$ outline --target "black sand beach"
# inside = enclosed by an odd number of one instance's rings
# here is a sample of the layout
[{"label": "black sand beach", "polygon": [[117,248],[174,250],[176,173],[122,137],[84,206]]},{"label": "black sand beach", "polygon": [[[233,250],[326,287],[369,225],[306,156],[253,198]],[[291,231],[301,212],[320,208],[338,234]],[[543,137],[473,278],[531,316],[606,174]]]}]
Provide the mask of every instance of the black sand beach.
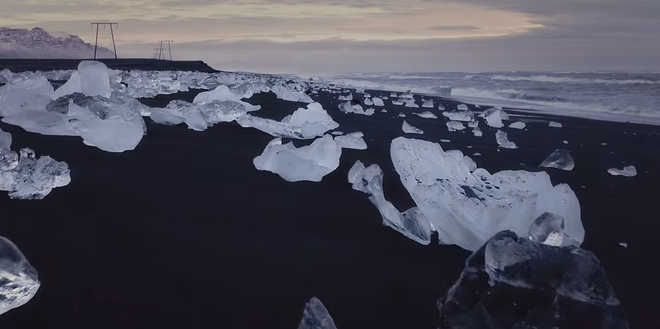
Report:
[{"label": "black sand beach", "polygon": [[[452,140],[441,144],[445,150],[458,149],[470,157],[490,172],[521,169],[539,172],[538,164],[557,147],[570,150],[577,166],[570,172],[546,169],[554,184],[568,183],[579,198],[586,235],[583,247],[595,253],[601,261],[633,328],[646,328],[656,321],[654,312],[660,305],[655,296],[660,294],[652,264],[657,257],[658,211],[660,172],[660,127],[541,115],[520,117],[527,125],[527,130],[506,129],[510,140],[518,144],[519,149],[498,149],[494,135],[496,130],[480,124],[484,137],[474,137],[470,131],[448,133],[445,119],[437,109],[431,109],[440,119],[424,119],[411,114],[428,110],[394,106],[386,100],[386,112],[367,116],[341,113],[337,108],[337,95],[321,94],[314,96],[346,133],[362,131],[369,148],[363,151],[343,150],[340,167],[318,183],[288,183],[275,174],[256,170],[251,162],[273,137],[254,129],[241,128],[237,123],[219,124],[201,133],[182,126],[161,126],[147,120],[148,133],[134,151],[116,154],[83,145],[79,138],[36,135],[1,122],[0,127],[14,136],[13,149],[27,147],[70,165],[72,182],[38,201],[10,200],[6,194],[0,195],[0,235],[12,239],[39,272],[42,287],[28,304],[0,316],[0,328],[297,328],[305,303],[314,295],[324,302],[339,328],[437,328],[437,299],[456,281],[470,253],[455,246],[421,245],[382,225],[379,213],[363,193],[352,190],[346,176],[355,161],[380,164],[385,174],[385,196],[402,211],[414,205],[390,162],[389,145],[393,137],[404,136],[434,141]],[[263,106],[255,115],[279,120],[305,104],[282,101],[269,93],[256,95],[248,101]],[[192,99],[197,91],[143,100],[146,105],[164,107],[171,98]],[[640,173],[632,178],[610,176],[606,169],[634,164]],[[405,135],[398,113],[405,112],[408,123],[425,131],[424,135]],[[450,111],[458,104],[436,97]],[[549,119],[563,123],[563,128],[548,128]],[[506,109],[515,122],[515,110]],[[369,91],[373,96],[389,93]]]}]

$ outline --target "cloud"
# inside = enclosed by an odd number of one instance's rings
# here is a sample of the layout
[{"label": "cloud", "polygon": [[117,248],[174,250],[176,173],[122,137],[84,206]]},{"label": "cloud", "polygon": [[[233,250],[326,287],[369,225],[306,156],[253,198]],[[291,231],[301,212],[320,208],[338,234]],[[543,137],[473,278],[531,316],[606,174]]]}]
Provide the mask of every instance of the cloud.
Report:
[{"label": "cloud", "polygon": [[456,26],[433,26],[428,29],[430,29],[436,31],[472,31],[479,30],[479,28],[475,26],[458,25]]},{"label": "cloud", "polygon": [[34,0],[4,6],[0,16],[13,27],[29,28],[40,26],[52,31],[61,31],[79,35],[85,40],[94,40],[93,30],[89,26],[90,19],[104,17],[120,22],[116,35],[119,55],[126,57],[150,57],[158,40],[174,39],[173,56],[180,59],[202,59],[218,69],[270,72],[298,72],[302,73],[364,71],[496,71],[519,70],[660,70],[660,33],[660,8],[655,0],[408,0],[203,0],[158,0],[98,2],[78,0],[52,0],[45,4]]}]

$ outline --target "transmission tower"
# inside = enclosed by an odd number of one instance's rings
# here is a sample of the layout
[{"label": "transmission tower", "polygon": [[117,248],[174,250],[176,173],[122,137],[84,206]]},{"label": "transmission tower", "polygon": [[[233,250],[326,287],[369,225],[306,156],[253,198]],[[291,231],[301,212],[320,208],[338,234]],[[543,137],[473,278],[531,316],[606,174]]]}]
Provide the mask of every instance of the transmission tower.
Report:
[{"label": "transmission tower", "polygon": [[164,45],[166,42],[168,47],[169,53],[169,60],[172,60],[171,44],[174,42],[171,40],[165,40],[163,41],[159,41],[159,45],[157,54],[156,59],[166,59],[164,52],[165,50]]},{"label": "transmission tower", "polygon": [[96,24],[96,35],[94,53],[94,59],[96,59],[98,45],[99,31],[99,26],[102,25],[105,27],[108,26],[110,27],[111,35],[115,57],[116,60],[117,58],[117,54],[114,36],[113,27],[114,26],[118,28],[118,23],[107,23],[103,22],[105,23],[91,23],[92,29]]}]

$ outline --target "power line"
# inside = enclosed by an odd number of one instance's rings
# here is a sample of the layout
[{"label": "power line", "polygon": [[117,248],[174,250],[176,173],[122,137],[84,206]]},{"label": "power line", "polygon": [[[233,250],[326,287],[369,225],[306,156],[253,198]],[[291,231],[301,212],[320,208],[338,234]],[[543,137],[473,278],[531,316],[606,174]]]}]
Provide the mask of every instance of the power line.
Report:
[{"label": "power line", "polygon": [[162,40],[164,41],[159,41],[158,44],[157,53],[155,57],[157,59],[166,59],[166,57],[164,53],[165,48],[163,47],[166,42],[168,47],[169,53],[169,60],[173,60],[172,57],[171,44],[175,41],[169,40]]},{"label": "power line", "polygon": [[94,53],[94,59],[96,59],[98,45],[99,31],[99,26],[101,25],[106,26],[110,26],[111,36],[113,43],[114,55],[115,53],[115,59],[117,59],[117,54],[114,36],[113,25],[117,27],[118,29],[118,23],[108,23],[102,22],[104,23],[91,23],[92,28],[95,24],[96,26],[96,35]]}]

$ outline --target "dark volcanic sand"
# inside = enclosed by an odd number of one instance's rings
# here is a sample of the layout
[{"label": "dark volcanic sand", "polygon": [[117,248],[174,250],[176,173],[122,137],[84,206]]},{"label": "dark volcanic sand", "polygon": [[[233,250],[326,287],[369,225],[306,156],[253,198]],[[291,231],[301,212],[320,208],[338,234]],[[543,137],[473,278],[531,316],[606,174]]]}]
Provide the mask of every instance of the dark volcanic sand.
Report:
[{"label": "dark volcanic sand", "polygon": [[[125,70],[150,70],[157,71],[178,70],[208,72],[218,72],[202,61],[175,61],[139,58],[132,59],[120,58],[122,59],[102,58],[94,60],[105,63],[110,69]],[[65,70],[70,70],[77,69],[80,59],[0,59],[0,70],[4,69],[8,69],[13,72],[34,71]]]},{"label": "dark volcanic sand", "polygon": [[[339,168],[318,183],[288,183],[275,174],[256,170],[251,162],[273,137],[257,130],[242,128],[235,123],[219,124],[201,133],[184,127],[148,124],[148,134],[134,151],[116,154],[83,145],[80,138],[42,136],[2,123],[1,128],[14,136],[13,149],[28,147],[70,165],[72,182],[39,201],[10,200],[4,193],[0,196],[0,234],[16,243],[39,273],[42,286],[32,302],[0,316],[0,328],[297,328],[305,302],[315,295],[327,306],[339,329],[390,328],[437,328],[436,299],[455,282],[469,253],[454,246],[422,246],[382,225],[379,213],[363,193],[351,190],[346,174],[356,160],[378,164],[385,170],[385,196],[402,211],[414,205],[393,169],[389,155],[389,142],[402,134],[400,112],[408,113],[406,120],[426,133],[407,136],[429,140],[451,139],[451,143],[441,143],[444,149],[459,149],[474,158],[478,165],[492,172],[508,169],[541,170],[536,166],[556,148],[570,149],[577,165],[571,173],[547,168],[554,183],[569,183],[580,200],[586,237],[583,247],[594,252],[601,261],[634,329],[655,323],[660,291],[652,264],[657,257],[658,215],[660,172],[660,127],[594,121],[571,118],[556,118],[565,128],[548,128],[547,118],[525,118],[527,131],[505,129],[520,149],[497,149],[493,130],[480,122],[485,137],[477,138],[470,131],[449,133],[439,110],[433,110],[441,119],[422,119],[409,113],[428,110],[387,105],[388,114],[378,112],[372,117],[338,112],[336,95],[315,96],[345,132],[363,131],[369,150],[344,150]],[[279,120],[303,104],[280,101],[270,93],[255,95],[250,101],[263,107],[255,115]],[[607,168],[634,164],[640,173],[634,179],[608,175]],[[151,106],[162,106],[175,97],[193,99],[195,92],[144,101]],[[449,110],[456,104],[443,100]],[[294,141],[298,146],[309,142]]]}]

